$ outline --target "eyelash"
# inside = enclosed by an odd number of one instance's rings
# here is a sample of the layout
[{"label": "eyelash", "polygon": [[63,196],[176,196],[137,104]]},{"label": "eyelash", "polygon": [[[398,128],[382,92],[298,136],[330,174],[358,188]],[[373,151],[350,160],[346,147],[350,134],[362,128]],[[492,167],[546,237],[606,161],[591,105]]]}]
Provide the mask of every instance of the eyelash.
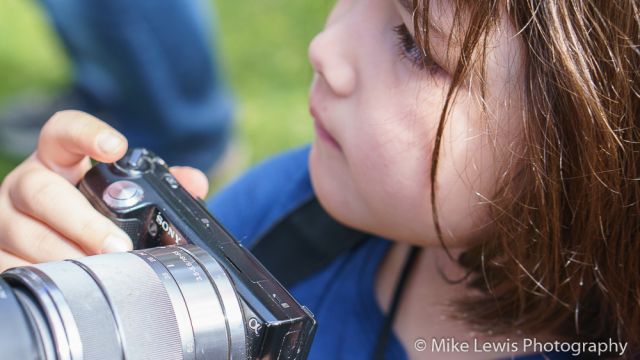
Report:
[{"label": "eyelash", "polygon": [[397,37],[397,42],[400,54],[401,57],[408,60],[412,65],[422,70],[434,70],[438,65],[428,56],[422,50],[415,42],[413,37],[404,24],[396,26],[393,29]]}]

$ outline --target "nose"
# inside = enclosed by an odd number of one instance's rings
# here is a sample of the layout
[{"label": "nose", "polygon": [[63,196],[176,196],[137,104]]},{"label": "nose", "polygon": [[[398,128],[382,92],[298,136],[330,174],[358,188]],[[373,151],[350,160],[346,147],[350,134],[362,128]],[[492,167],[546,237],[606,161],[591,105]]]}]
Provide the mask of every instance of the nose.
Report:
[{"label": "nose", "polygon": [[357,81],[354,58],[355,52],[355,44],[350,44],[346,24],[342,22],[328,24],[323,31],[316,35],[309,45],[308,54],[312,67],[328,85],[332,92],[341,97],[347,97],[355,91]]}]

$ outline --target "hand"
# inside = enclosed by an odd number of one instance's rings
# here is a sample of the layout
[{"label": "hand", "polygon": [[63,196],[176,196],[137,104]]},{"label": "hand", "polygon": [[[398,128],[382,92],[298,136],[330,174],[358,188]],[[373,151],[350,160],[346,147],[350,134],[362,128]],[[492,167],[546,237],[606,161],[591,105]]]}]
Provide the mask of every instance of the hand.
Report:
[{"label": "hand", "polygon": [[[37,150],[6,177],[0,186],[0,270],[40,262],[59,260],[109,252],[131,250],[132,244],[126,233],[93,208],[75,186],[91,166],[89,157],[101,162],[114,162],[125,154],[127,147],[127,139],[108,125],[92,116],[78,111],[63,111],[55,114],[44,126],[40,135]],[[206,176],[196,169],[185,167],[174,167],[171,172],[191,194],[202,198],[207,194],[208,182]]]}]

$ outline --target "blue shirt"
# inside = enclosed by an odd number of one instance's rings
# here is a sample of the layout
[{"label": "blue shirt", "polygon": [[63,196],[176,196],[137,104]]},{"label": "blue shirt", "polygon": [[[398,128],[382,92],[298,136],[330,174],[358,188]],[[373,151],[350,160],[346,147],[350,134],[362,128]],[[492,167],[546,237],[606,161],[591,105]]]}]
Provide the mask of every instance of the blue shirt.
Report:
[{"label": "blue shirt", "polygon": [[[288,289],[297,301],[310,309],[319,324],[309,356],[309,360],[342,359],[372,359],[378,332],[385,316],[376,301],[374,290],[375,272],[392,242],[374,236],[366,241],[335,259],[330,265]],[[226,228],[247,248],[276,222],[303,202],[314,196],[308,172],[308,146],[282,154],[255,167],[240,178],[219,192],[209,203],[209,209]],[[406,352],[396,335],[392,333],[386,348],[386,359],[409,359]],[[541,354],[517,357],[521,360],[543,359]],[[559,359],[558,354],[546,354],[547,359]]]}]

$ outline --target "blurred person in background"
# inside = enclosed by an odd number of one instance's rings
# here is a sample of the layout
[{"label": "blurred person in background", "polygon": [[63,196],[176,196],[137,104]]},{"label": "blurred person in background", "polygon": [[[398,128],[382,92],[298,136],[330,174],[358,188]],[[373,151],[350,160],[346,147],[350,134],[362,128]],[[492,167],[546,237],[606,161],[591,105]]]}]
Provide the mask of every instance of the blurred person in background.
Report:
[{"label": "blurred person in background", "polygon": [[71,87],[51,97],[23,94],[4,101],[7,105],[0,113],[0,151],[13,155],[26,156],[35,149],[39,132],[45,120],[57,111],[67,109],[80,109],[99,116],[124,134],[132,146],[148,147],[171,163],[193,166],[206,172],[212,169],[224,151],[230,135],[233,112],[233,102],[215,54],[215,43],[211,31],[213,21],[208,1],[108,0],[42,0],[42,4],[51,20],[71,61],[73,78]]}]

